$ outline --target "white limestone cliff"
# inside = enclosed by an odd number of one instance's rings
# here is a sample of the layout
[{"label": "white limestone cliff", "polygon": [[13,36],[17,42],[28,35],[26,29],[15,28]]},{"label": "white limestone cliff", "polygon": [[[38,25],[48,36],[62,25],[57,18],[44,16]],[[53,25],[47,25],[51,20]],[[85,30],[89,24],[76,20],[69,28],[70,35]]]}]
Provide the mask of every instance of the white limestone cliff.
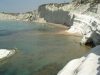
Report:
[{"label": "white limestone cliff", "polygon": [[28,21],[39,22],[43,23],[50,22],[54,23],[63,24],[70,27],[70,29],[68,30],[66,30],[66,32],[73,33],[77,33],[84,36],[80,42],[82,44],[84,44],[88,42],[92,42],[94,43],[96,47],[91,50],[84,56],[78,59],[75,59],[69,62],[58,74],[59,75],[100,75],[100,46],[96,46],[96,45],[100,45],[100,21],[99,23],[100,17],[100,1],[98,0],[74,0],[73,2],[69,3],[55,4],[57,3],[50,4],[46,4],[39,6],[38,10],[25,13],[21,14],[14,15],[10,14],[0,13],[0,20],[19,20]]},{"label": "white limestone cliff", "polygon": [[43,19],[45,18],[40,18],[37,10],[33,10],[35,11],[32,11],[24,13],[3,13],[5,12],[1,13],[0,14],[0,20],[15,20],[28,21],[38,22],[42,23],[46,23],[47,22]]},{"label": "white limestone cliff", "polygon": [[82,44],[86,44],[84,43],[93,41],[95,45],[99,45],[100,43],[99,38],[100,34],[99,36],[100,32],[100,22],[98,18],[95,18],[95,16],[91,17],[93,16],[85,15],[80,14],[82,15],[78,14],[76,14],[75,20],[73,26],[71,26],[71,28],[65,32],[76,33],[78,33],[82,35],[83,35],[83,37],[81,41]]},{"label": "white limestone cliff", "polygon": [[[73,2],[69,4],[68,3],[66,4],[49,4],[41,5],[38,10],[39,10],[39,14],[42,19],[43,17],[45,21],[46,20],[48,22],[56,23],[61,24],[68,25],[66,26],[70,26],[72,27],[68,30],[66,30],[66,32],[73,33],[77,33],[83,35],[83,39],[79,42],[82,44],[89,43],[87,42],[92,42],[96,45],[99,45],[100,44],[99,37],[98,35],[100,34],[99,29],[100,31],[99,27],[100,29],[99,25],[100,25],[99,19],[100,21],[100,4],[97,4],[90,8],[91,5],[90,2],[87,2],[82,4],[75,2]],[[91,10],[88,10],[89,9]]]},{"label": "white limestone cliff", "polygon": [[99,28],[100,22],[99,23],[100,17],[100,5],[99,3],[94,5],[94,6],[91,7],[91,3],[89,2],[87,2],[80,4],[81,3],[76,1],[74,2],[62,4],[46,4],[39,6],[38,10],[39,14],[40,19],[41,18],[44,18],[45,21],[54,23],[63,24],[71,27],[70,28],[69,30],[66,30],[66,32],[73,33],[77,33],[83,35],[83,37],[81,41],[79,42],[82,44],[89,43],[87,42],[92,42],[96,45],[99,45],[100,44],[99,37],[100,36],[98,36],[100,32],[99,33],[100,28],[99,30],[100,26]]},{"label": "white limestone cliff", "polygon": [[74,16],[72,12],[71,14],[67,9],[69,7],[66,7],[70,4],[65,3],[67,4],[48,4],[39,6],[39,8],[38,9],[40,18],[44,18],[44,20],[46,20],[48,22],[55,23],[62,24],[70,26],[73,25]]}]

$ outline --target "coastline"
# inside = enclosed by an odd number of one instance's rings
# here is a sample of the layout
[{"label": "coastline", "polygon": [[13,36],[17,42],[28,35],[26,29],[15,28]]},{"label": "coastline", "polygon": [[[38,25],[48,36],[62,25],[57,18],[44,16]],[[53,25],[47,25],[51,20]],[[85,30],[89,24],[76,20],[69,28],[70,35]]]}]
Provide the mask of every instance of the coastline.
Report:
[{"label": "coastline", "polygon": [[[100,54],[97,53],[100,53],[100,22],[99,23],[100,17],[100,3],[98,3],[92,7],[91,6],[91,2],[87,2],[83,1],[83,3],[80,1],[75,0],[75,1],[72,2],[68,4],[62,5],[64,4],[60,4],[58,7],[56,4],[46,4],[39,6],[38,12],[38,16],[36,13],[35,16],[30,13],[28,15],[27,13],[24,15],[28,16],[23,18],[23,14],[21,14],[16,17],[16,16],[2,14],[0,14],[4,16],[4,19],[13,20],[32,21],[31,20],[34,22],[44,22],[45,24],[46,20],[48,24],[52,24],[52,25],[57,26],[64,28],[66,29],[55,33],[52,34],[58,34],[70,36],[74,36],[82,38],[81,42],[79,43],[84,44],[93,42],[95,45],[96,46],[92,49],[85,55],[81,58],[72,60],[72,61],[67,64],[58,74],[59,75],[67,75],[65,74],[74,75],[85,75],[94,74],[92,75],[100,74],[100,71],[98,63],[100,62]],[[69,27],[66,27],[61,24],[68,25]],[[60,23],[58,24],[54,24],[55,23]],[[88,68],[91,67],[91,69]],[[34,20],[31,19],[33,18]],[[51,8],[52,6],[52,10]],[[70,27],[70,29],[68,28]],[[70,68],[70,72],[69,70]],[[7,17],[8,16],[10,17]],[[2,17],[1,18],[2,20]],[[75,64],[77,65],[74,65]]]},{"label": "coastline", "polygon": [[59,27],[64,28],[64,30],[54,33],[55,34],[60,34],[70,36],[82,37],[80,38],[84,37],[83,36],[77,33],[73,33],[67,32],[65,31],[67,30],[71,27],[66,26],[62,24],[51,23],[47,22],[47,24],[51,24],[51,25]]}]

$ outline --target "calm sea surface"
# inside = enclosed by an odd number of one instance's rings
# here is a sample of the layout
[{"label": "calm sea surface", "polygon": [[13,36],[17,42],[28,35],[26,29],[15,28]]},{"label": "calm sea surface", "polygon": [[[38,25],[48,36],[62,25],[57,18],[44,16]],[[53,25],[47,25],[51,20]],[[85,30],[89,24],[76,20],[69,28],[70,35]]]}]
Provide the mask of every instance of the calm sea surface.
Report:
[{"label": "calm sea surface", "polygon": [[14,55],[8,59],[4,61],[0,62],[0,75],[57,75],[57,74],[67,63],[68,62],[73,59],[76,58],[83,56],[89,49],[89,47],[83,46],[81,46],[77,43],[79,42],[81,38],[80,37],[70,36],[59,34],[53,34],[59,31],[61,31],[65,29],[60,27],[59,27],[48,24],[42,24],[30,22],[12,21],[0,21],[0,49],[13,49],[16,47],[17,47],[19,51]]}]

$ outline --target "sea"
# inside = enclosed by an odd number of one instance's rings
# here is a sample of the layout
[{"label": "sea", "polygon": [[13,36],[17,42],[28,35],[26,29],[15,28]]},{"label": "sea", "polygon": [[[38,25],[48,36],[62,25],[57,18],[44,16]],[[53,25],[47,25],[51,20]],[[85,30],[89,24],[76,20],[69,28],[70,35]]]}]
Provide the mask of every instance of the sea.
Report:
[{"label": "sea", "polygon": [[61,27],[46,23],[36,23],[32,22],[16,21],[0,21],[0,49],[6,49],[11,50],[15,48],[15,47],[19,50],[14,55],[7,59],[1,62],[0,63],[0,75],[57,75],[57,74],[70,60],[82,57],[83,55],[87,53],[90,48],[90,47],[78,44],[81,39],[81,37],[74,36],[70,36],[62,34],[54,34],[60,31],[65,30],[65,28]]}]

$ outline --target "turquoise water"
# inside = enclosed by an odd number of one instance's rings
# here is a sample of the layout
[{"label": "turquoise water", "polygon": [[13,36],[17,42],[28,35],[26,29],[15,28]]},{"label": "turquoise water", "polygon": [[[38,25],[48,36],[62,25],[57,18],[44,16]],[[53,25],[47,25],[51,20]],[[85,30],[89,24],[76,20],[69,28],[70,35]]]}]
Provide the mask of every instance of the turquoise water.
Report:
[{"label": "turquoise water", "polygon": [[68,36],[60,34],[54,34],[59,31],[65,30],[65,28],[63,28],[55,26],[48,24],[42,24],[30,22],[12,21],[0,21],[0,49],[4,48],[9,49],[13,49],[16,47],[20,50],[14,55],[8,59],[2,62],[0,62],[0,75],[56,75],[66,64],[66,63],[75,58],[77,58],[83,56],[89,49],[89,47],[85,46],[81,46],[77,43],[79,42],[81,38],[79,37],[72,36]]}]

